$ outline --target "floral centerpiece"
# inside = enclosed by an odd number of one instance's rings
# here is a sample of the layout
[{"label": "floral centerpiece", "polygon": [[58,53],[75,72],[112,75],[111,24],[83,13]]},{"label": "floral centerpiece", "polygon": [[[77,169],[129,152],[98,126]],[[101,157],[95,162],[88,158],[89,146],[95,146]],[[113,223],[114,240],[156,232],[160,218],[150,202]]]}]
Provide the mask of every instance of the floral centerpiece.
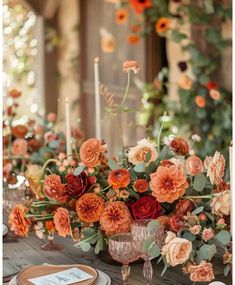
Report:
[{"label": "floral centerpiece", "polygon": [[193,153],[192,147],[182,138],[175,138],[161,148],[160,144],[156,145],[147,139],[140,140],[136,146],[123,149],[118,157],[108,158],[106,150],[107,146],[93,137],[82,144],[76,157],[68,159],[62,152],[55,161],[55,167],[53,173],[45,167],[45,171],[39,183],[35,198],[24,205],[20,204],[16,205],[9,216],[9,226],[20,236],[27,237],[31,229],[41,238],[55,233],[63,237],[70,236],[76,242],[75,246],[87,252],[93,244],[96,254],[106,248],[109,237],[114,234],[130,231],[132,220],[137,219],[150,218],[165,226],[166,236],[165,242],[162,248],[156,248],[156,245],[146,248],[154,256],[164,260],[166,270],[170,266],[182,265],[184,273],[189,274],[192,281],[209,281],[214,279],[213,267],[210,261],[220,246],[224,251],[225,275],[229,272],[231,260],[230,211],[231,202],[230,185],[224,180],[225,162],[223,155],[217,152],[211,157],[206,157],[204,161]]}]

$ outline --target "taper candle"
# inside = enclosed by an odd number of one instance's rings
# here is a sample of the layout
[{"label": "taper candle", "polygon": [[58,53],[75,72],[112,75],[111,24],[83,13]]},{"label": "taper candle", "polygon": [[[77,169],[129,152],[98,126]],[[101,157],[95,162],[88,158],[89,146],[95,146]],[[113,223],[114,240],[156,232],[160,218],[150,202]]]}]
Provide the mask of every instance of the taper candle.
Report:
[{"label": "taper candle", "polygon": [[95,89],[95,130],[96,138],[100,140],[101,140],[101,112],[100,99],[99,76],[99,66],[98,68],[99,59],[97,56],[94,60],[94,71]]},{"label": "taper candle", "polygon": [[66,96],[65,103],[65,110],[66,126],[66,151],[68,159],[71,159],[72,157],[72,151],[71,142],[72,144],[71,137],[71,132],[70,115],[70,107],[69,100]]}]

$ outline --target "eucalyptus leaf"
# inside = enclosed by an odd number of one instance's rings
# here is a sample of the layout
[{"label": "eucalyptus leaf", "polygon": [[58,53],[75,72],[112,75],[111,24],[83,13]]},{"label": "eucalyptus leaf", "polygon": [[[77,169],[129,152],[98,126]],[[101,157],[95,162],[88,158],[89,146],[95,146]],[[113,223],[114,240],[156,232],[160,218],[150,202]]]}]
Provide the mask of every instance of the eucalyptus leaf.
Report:
[{"label": "eucalyptus leaf", "polygon": [[81,241],[78,245],[81,249],[82,251],[87,252],[90,250],[91,246],[89,242],[85,242]]},{"label": "eucalyptus leaf", "polygon": [[206,176],[203,174],[201,173],[194,178],[193,187],[195,191],[200,192],[204,190],[207,180]]},{"label": "eucalyptus leaf", "polygon": [[229,232],[225,230],[221,230],[215,237],[221,244],[225,245],[230,241],[231,237],[230,233]]},{"label": "eucalyptus leaf", "polygon": [[210,245],[208,244],[204,244],[200,249],[198,253],[197,261],[199,264],[202,260],[206,259],[204,260],[209,260],[209,262],[212,258],[217,252],[216,246],[214,244]]},{"label": "eucalyptus leaf", "polygon": [[54,140],[49,143],[49,147],[54,149],[58,147],[59,145],[59,141],[58,140]]},{"label": "eucalyptus leaf", "polygon": [[75,168],[74,173],[75,176],[79,176],[83,171],[85,167],[83,166],[79,166]]},{"label": "eucalyptus leaf", "polygon": [[111,170],[115,170],[120,168],[115,160],[111,158],[109,158],[108,163],[107,163]]},{"label": "eucalyptus leaf", "polygon": [[196,215],[200,213],[204,210],[204,206],[201,206],[197,208],[191,213],[194,215]]},{"label": "eucalyptus leaf", "polygon": [[140,163],[136,165],[135,165],[133,169],[134,169],[135,172],[140,173],[145,171],[145,167],[144,163]]},{"label": "eucalyptus leaf", "polygon": [[224,269],[224,276],[227,276],[230,270],[230,265],[226,265]]},{"label": "eucalyptus leaf", "polygon": [[157,230],[155,229],[159,226],[159,222],[156,220],[152,220],[154,221],[150,221],[147,226],[149,228],[147,229],[153,230]]},{"label": "eucalyptus leaf", "polygon": [[184,238],[192,242],[193,241],[195,241],[196,237],[195,235],[194,235],[189,232],[184,232],[183,237]]}]

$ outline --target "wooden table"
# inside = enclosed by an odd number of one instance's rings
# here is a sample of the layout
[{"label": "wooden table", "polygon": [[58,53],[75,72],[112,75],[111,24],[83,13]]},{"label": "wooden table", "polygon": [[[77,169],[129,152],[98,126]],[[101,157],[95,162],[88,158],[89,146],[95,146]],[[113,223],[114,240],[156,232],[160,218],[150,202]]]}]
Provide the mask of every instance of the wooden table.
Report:
[{"label": "wooden table", "polygon": [[[112,285],[121,285],[120,266],[108,265],[103,262],[92,252],[85,253],[73,247],[73,244],[70,239],[64,239],[59,237],[55,238],[57,242],[65,247],[60,251],[48,252],[40,249],[40,245],[45,242],[34,236],[29,237],[24,239],[20,239],[16,242],[3,243],[3,271],[6,272],[17,271],[29,265],[36,265],[44,263],[57,264],[71,264],[80,263],[90,265],[107,273],[112,278]],[[179,269],[173,270],[171,269],[167,271],[163,277],[160,276],[163,268],[163,264],[157,264],[154,260],[153,265],[154,270],[153,285],[187,285],[192,284],[188,277],[182,274]],[[132,266],[131,267],[130,283],[134,285],[141,285],[146,284],[143,277],[142,272],[143,264],[137,264]],[[223,275],[223,267],[221,260],[215,267],[214,271],[218,274],[215,280],[224,282],[227,285],[232,284],[231,277],[225,279]]]}]

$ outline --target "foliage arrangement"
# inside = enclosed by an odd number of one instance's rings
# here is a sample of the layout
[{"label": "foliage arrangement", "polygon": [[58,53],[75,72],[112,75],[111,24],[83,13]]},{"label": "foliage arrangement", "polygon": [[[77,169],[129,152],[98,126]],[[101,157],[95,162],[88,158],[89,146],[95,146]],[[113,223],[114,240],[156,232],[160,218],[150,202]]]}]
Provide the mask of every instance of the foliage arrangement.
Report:
[{"label": "foliage arrangement", "polygon": [[[178,82],[178,93],[180,102],[167,102],[167,110],[174,112],[174,123],[179,127],[188,126],[188,132],[195,133],[201,136],[202,140],[197,147],[203,156],[213,152],[219,147],[223,153],[226,153],[231,141],[231,119],[232,115],[231,106],[231,92],[222,87],[219,74],[221,67],[221,56],[227,47],[231,46],[231,40],[223,38],[221,28],[221,24],[231,19],[232,15],[230,1],[215,1],[211,0],[203,1],[196,1],[174,0],[167,1],[159,0],[147,0],[143,1],[135,0],[121,0],[117,1],[108,1],[116,4],[116,23],[120,25],[128,23],[128,17],[130,13],[136,15],[130,24],[130,35],[128,40],[132,44],[138,43],[140,37],[145,35],[155,28],[156,32],[159,36],[168,38],[181,46],[182,50],[189,54],[189,59],[184,62],[179,62],[178,66],[182,74]],[[183,26],[188,23],[192,25],[192,36],[189,37],[184,31]],[[155,109],[150,109],[149,112],[153,122],[153,126],[158,117],[155,117]],[[164,95],[165,101],[169,101],[167,91]],[[159,88],[155,86],[157,101]],[[205,43],[203,46],[198,44],[198,40]],[[156,105],[155,108],[163,108]],[[197,37],[193,35],[197,32]],[[149,92],[145,89],[145,93]]]}]

